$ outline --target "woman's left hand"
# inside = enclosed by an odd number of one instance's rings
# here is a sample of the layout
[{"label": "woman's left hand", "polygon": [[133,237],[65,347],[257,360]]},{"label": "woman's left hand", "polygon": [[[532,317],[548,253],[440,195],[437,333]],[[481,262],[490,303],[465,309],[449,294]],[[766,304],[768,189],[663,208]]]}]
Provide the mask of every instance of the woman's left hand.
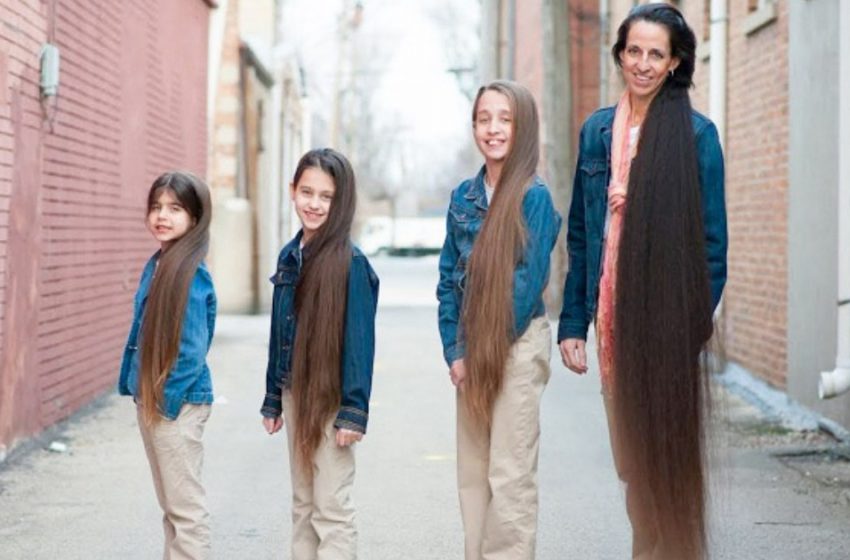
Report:
[{"label": "woman's left hand", "polygon": [[362,440],[363,434],[359,432],[342,428],[336,430],[336,442],[338,446],[343,447],[349,446],[354,443]]}]

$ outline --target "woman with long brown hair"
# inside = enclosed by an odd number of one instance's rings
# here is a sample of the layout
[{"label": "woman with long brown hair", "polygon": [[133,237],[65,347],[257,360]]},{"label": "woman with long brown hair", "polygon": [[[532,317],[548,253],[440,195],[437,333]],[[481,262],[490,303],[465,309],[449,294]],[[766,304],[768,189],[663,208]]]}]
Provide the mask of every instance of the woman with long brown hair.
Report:
[{"label": "woman with long brown hair", "polygon": [[162,508],[165,537],[164,559],[204,559],[210,556],[209,519],[201,477],[203,458],[202,434],[213,403],[212,381],[206,358],[213,336],[216,313],[216,298],[211,277],[202,261],[208,249],[211,206],[209,190],[203,181],[189,173],[175,171],[163,174],[153,182],[148,193],[146,226],[161,246],[144,267],[134,302],[134,316],[123,358],[119,380],[119,394],[133,396],[137,404],[138,422],[153,476],[157,497]]},{"label": "woman with long brown hair", "polygon": [[375,319],[379,282],[365,255],[349,241],[356,202],[355,175],[346,157],[331,149],[316,149],[305,154],[299,162],[291,186],[291,198],[303,228],[281,251],[276,272],[271,278],[274,288],[265,399],[261,411],[266,432],[272,435],[286,425],[293,492],[292,507],[293,530],[291,552],[293,559],[343,560],[356,558],[355,510],[350,496],[355,472],[353,445],[366,433],[373,367]]},{"label": "woman with long brown hair", "polygon": [[539,123],[535,100],[526,88],[514,82],[497,81],[480,88],[472,110],[473,137],[486,162],[476,176],[463,182],[452,192],[447,218],[447,234],[439,261],[439,328],[451,380],[457,389],[457,441],[458,485],[465,536],[465,559],[495,558],[518,560],[534,558],[537,521],[537,470],[539,433],[539,404],[550,375],[551,334],[542,298],[549,274],[549,257],[562,224],[548,190],[536,173],[539,157]]},{"label": "woman with long brown hair", "polygon": [[569,267],[558,336],[562,358],[566,366],[580,374],[587,371],[585,343],[589,322],[595,319],[600,370],[614,458],[620,478],[626,483],[626,503],[633,531],[633,558],[672,560],[695,560],[707,555],[705,436],[709,380],[700,359],[713,331],[712,314],[720,299],[726,278],[727,244],[723,160],[716,128],[709,119],[692,110],[689,95],[694,69],[696,38],[679,11],[666,2],[636,6],[620,26],[612,53],[627,86],[616,108],[602,108],[589,117],[582,128],[574,189],[568,224]]}]

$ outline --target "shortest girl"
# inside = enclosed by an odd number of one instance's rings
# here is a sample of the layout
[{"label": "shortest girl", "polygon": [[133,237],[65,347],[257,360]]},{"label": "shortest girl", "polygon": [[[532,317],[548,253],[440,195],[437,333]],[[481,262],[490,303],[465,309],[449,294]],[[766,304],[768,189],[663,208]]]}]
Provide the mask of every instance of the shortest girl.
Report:
[{"label": "shortest girl", "polygon": [[271,278],[274,289],[265,399],[261,411],[265,430],[272,435],[286,425],[289,448],[292,485],[292,559],[356,559],[355,513],[351,497],[355,466],[352,444],[361,440],[366,430],[374,357],[374,328],[379,282],[366,257],[349,240],[356,202],[355,177],[349,161],[341,154],[329,148],[309,151],[299,161],[291,187],[291,198],[303,228],[281,251],[276,272]]},{"label": "shortest girl", "polygon": [[203,181],[188,173],[170,172],[162,175],[153,182],[148,194],[146,226],[162,247],[149,260],[143,270],[134,303],[134,316],[120,371],[119,394],[133,396],[137,406],[139,427],[151,469],[158,501],[164,513],[163,524],[165,535],[164,558],[172,560],[210,558],[209,519],[201,477],[203,458],[202,436],[213,400],[211,376],[205,359],[213,336],[216,312],[216,298],[211,277],[202,261],[207,253],[211,215],[210,193]]}]

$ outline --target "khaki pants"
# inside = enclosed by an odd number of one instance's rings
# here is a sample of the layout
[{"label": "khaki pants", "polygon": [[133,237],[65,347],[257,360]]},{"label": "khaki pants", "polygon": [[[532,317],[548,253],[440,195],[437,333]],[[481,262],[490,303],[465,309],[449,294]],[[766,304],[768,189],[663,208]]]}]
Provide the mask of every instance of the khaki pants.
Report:
[{"label": "khaki pants", "polygon": [[633,474],[633,470],[623,454],[622,443],[619,438],[615,420],[615,415],[613,397],[603,391],[603,397],[608,423],[611,448],[618,476],[624,485],[627,512],[631,523],[633,536],[632,545],[632,559],[649,560],[665,558],[658,545],[658,537],[651,496],[646,488]]},{"label": "khaki pants", "polygon": [[291,392],[283,391],[282,401],[289,447],[290,465],[292,484],[292,560],[356,560],[357,533],[355,525],[355,511],[351,494],[355,473],[354,451],[352,447],[340,447],[336,444],[333,420],[329,421],[325,430],[325,438],[316,451],[313,461],[313,474],[311,478],[303,472],[295,457],[294,440],[294,418]]},{"label": "khaki pants", "polygon": [[513,345],[506,367],[502,390],[494,404],[491,428],[489,434],[470,419],[459,393],[457,404],[457,459],[459,496],[465,536],[465,560],[522,560],[535,558],[538,502],[537,473],[540,429],[539,412],[541,397],[550,376],[551,336],[548,320],[543,317],[533,320],[525,333]]},{"label": "khaki pants", "polygon": [[137,409],[138,423],[151,469],[157,497],[163,512],[163,524],[165,539],[163,558],[167,560],[202,560],[210,557],[210,540],[209,515],[206,506],[205,491],[201,481],[203,458],[202,435],[211,411],[211,405],[184,404],[177,419],[172,421],[162,419],[155,425],[147,426],[144,421],[141,408]]}]

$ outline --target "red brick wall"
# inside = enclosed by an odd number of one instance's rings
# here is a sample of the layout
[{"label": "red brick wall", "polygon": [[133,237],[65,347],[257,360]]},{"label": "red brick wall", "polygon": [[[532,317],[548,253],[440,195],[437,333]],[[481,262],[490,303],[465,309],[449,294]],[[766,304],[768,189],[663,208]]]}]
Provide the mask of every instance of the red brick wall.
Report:
[{"label": "red brick wall", "polygon": [[574,142],[574,149],[577,149],[577,141],[581,126],[586,118],[600,106],[599,81],[600,21],[598,0],[568,0],[570,14],[572,79],[573,85],[573,119],[572,126]]},{"label": "red brick wall", "polygon": [[[142,0],[119,2],[104,0],[58,0],[54,3],[32,0],[4,1],[0,9],[0,171],[0,445],[9,444],[63,418],[114,385],[132,311],[131,302],[142,265],[156,247],[143,227],[144,201],[150,181],[164,169],[178,167],[204,174],[206,170],[206,64],[209,5],[201,1]],[[61,77],[58,100],[48,108],[52,124],[44,116],[38,88],[39,54],[42,42],[52,39],[61,51]]]},{"label": "red brick wall", "polygon": [[[573,135],[576,139],[582,123],[589,114],[599,107],[599,15],[598,0],[564,0],[568,5],[570,20],[571,41],[570,50],[572,70]],[[516,55],[515,70],[516,80],[528,87],[534,95],[543,120],[548,117],[543,113],[542,93],[544,87],[543,66],[543,43],[541,13],[541,1],[532,2],[517,2],[516,15]]]},{"label": "red brick wall", "polygon": [[778,20],[748,36],[741,27],[747,14],[747,0],[730,1],[727,144],[726,149],[727,177],[727,199],[730,237],[729,274],[724,307],[725,325],[725,344],[729,358],[778,386],[785,386],[787,368],[787,348],[788,156],[788,2],[778,1]]}]

